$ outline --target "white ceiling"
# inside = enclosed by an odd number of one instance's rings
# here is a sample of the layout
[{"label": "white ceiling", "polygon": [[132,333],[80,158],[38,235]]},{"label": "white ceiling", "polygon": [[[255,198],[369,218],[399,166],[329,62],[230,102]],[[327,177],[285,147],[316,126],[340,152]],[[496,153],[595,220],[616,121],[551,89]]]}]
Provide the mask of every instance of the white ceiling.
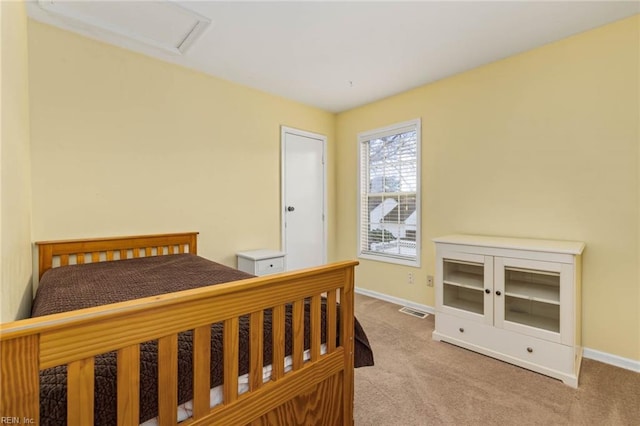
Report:
[{"label": "white ceiling", "polygon": [[[640,12],[640,1],[542,2],[538,1],[464,2],[457,1],[369,2],[353,1],[307,2],[176,1],[168,6],[179,5],[211,20],[199,38],[193,41],[183,54],[120,36],[76,20],[57,16],[32,0],[28,5],[29,16],[34,19],[228,80],[333,112],[339,112],[361,105],[615,21]],[[100,4],[100,16],[106,21],[145,15],[139,8],[145,6],[167,7],[166,2],[127,2],[105,1]],[[151,12],[144,17],[147,24],[156,21],[163,28],[169,25]],[[74,4],[47,0],[55,5],[68,6]]]}]

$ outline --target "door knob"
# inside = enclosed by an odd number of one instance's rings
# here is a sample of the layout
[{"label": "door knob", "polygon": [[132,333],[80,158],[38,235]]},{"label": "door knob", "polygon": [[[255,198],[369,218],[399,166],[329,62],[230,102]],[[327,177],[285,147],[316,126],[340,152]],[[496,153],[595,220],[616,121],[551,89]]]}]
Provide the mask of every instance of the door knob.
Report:
[{"label": "door knob", "polygon": [[287,211],[292,212],[295,210],[295,207],[291,206],[288,206],[287,209]]}]

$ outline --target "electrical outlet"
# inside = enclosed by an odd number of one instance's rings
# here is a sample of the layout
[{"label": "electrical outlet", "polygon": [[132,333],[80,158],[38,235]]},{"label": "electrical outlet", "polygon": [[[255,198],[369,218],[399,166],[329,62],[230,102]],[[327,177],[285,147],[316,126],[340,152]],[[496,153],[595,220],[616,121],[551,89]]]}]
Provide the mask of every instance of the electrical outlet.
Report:
[{"label": "electrical outlet", "polygon": [[414,273],[410,272],[409,271],[407,278],[408,285],[409,284],[414,284]]},{"label": "electrical outlet", "polygon": [[428,275],[427,278],[427,286],[429,287],[433,287],[434,285],[434,277],[432,275]]}]

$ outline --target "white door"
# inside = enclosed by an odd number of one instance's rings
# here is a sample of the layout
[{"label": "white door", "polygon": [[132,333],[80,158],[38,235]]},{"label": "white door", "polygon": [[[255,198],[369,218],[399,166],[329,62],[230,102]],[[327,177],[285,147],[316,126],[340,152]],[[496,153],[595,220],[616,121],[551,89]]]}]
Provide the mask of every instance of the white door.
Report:
[{"label": "white door", "polygon": [[282,132],[282,223],[282,243],[283,249],[286,253],[286,262],[287,270],[292,270],[320,265],[326,262],[325,191],[325,172],[324,157],[326,140],[324,136],[289,128],[283,127]]}]

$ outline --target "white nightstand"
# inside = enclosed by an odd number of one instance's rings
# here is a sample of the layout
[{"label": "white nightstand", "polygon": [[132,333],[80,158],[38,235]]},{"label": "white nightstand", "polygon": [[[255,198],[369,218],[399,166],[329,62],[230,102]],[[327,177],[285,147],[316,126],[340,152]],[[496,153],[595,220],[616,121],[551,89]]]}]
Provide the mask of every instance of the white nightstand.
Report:
[{"label": "white nightstand", "polygon": [[245,272],[259,276],[282,272],[285,272],[285,253],[280,251],[264,249],[256,250],[237,252],[237,259],[238,269]]}]

